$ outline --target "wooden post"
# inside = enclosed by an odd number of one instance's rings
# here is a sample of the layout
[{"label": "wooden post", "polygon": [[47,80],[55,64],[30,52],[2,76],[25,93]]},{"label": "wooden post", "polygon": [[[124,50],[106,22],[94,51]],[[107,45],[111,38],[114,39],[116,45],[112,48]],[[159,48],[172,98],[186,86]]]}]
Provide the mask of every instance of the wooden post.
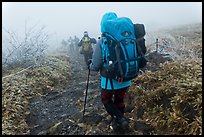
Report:
[{"label": "wooden post", "polygon": [[156,52],[158,52],[158,37],[156,40]]}]

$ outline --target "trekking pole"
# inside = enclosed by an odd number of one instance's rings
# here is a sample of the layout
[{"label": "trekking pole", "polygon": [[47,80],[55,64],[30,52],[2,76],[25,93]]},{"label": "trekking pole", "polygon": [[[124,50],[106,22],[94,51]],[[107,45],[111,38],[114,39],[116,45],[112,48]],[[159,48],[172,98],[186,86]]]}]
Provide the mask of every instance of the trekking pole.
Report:
[{"label": "trekking pole", "polygon": [[90,75],[90,68],[88,68],[88,76],[86,89],[85,98],[84,106],[83,115],[83,119],[84,117],[85,111],[86,101],[87,97],[88,87]]}]

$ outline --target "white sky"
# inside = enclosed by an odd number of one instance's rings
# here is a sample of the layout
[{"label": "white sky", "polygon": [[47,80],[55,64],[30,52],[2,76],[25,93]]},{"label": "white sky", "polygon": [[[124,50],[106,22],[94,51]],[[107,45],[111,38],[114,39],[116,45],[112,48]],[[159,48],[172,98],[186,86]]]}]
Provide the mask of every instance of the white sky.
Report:
[{"label": "white sky", "polygon": [[7,29],[12,30],[18,33],[24,32],[25,20],[29,26],[27,27],[32,26],[37,23],[39,27],[45,25],[49,33],[56,35],[57,40],[61,41],[65,37],[77,35],[78,37],[82,37],[86,29],[91,37],[96,37],[100,35],[100,22],[103,14],[109,11],[114,11],[119,17],[123,16],[130,17],[134,23],[144,23],[147,31],[153,31],[158,28],[163,27],[170,27],[175,25],[179,25],[193,23],[198,23],[202,22],[202,2],[2,2],[2,27]]}]

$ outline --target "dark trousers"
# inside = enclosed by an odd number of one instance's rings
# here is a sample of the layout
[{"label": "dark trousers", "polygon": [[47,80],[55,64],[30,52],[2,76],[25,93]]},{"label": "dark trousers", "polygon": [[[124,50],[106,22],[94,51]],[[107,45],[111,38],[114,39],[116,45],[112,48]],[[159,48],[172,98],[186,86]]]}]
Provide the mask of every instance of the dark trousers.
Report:
[{"label": "dark trousers", "polygon": [[124,114],[125,105],[124,102],[124,98],[128,89],[129,88],[124,88],[122,89],[114,90],[114,91],[102,89],[101,92],[101,97],[102,103],[103,103],[106,110],[112,117],[114,116],[118,117],[122,117]]},{"label": "dark trousers", "polygon": [[92,59],[92,53],[84,53],[84,60],[87,66],[88,65],[90,65],[88,63],[89,59]]}]

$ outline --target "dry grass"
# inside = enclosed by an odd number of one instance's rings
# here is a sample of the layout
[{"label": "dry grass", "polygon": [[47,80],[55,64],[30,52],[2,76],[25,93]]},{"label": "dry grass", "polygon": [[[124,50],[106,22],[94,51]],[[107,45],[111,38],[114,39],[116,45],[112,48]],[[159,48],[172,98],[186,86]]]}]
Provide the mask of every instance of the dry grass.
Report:
[{"label": "dry grass", "polygon": [[175,51],[174,54],[177,54],[177,58],[172,62],[168,62],[161,64],[159,70],[154,72],[148,71],[141,76],[141,78],[135,80],[134,83],[130,89],[130,93],[134,101],[132,103],[136,107],[131,115],[134,119],[138,118],[139,109],[143,108],[145,110],[143,115],[143,119],[154,127],[154,134],[161,135],[161,134],[170,135],[170,134],[177,135],[202,135],[202,25],[198,24],[194,26],[193,25],[181,27],[175,29],[162,32],[160,36],[167,36],[171,41],[173,50]]},{"label": "dry grass", "polygon": [[[130,92],[135,95],[134,101],[135,99],[136,111],[139,107],[143,107],[145,110],[143,117],[148,122],[155,128],[155,134],[178,134],[191,135],[189,134],[197,135],[202,134],[202,64],[201,60],[199,61],[181,60],[170,63],[166,63],[162,65],[159,71],[153,72],[147,72],[141,77],[140,86],[132,86]],[[139,83],[136,80],[135,83]],[[136,116],[136,114],[133,115]]]},{"label": "dry grass", "polygon": [[[154,133],[159,135],[163,134],[196,135],[202,135],[202,51],[202,29],[197,28],[196,31],[187,31],[179,30],[170,35],[177,36],[181,36],[187,41],[179,41],[180,37],[170,37],[173,43],[172,48],[176,51],[182,51],[182,55],[180,59],[173,62],[168,62],[161,64],[160,69],[154,72],[146,71],[139,80],[135,80],[129,92],[130,92],[132,99],[131,104],[135,105],[135,109],[129,115],[136,121],[139,109],[144,108],[143,119],[154,128]],[[49,92],[55,91],[58,88],[62,88],[61,86],[65,85],[72,74],[69,62],[69,57],[66,56],[66,49],[61,48],[60,50],[43,60],[42,66],[27,70],[20,74],[3,79],[2,84],[2,135],[12,135],[29,134],[30,132],[25,120],[27,114],[29,114],[29,99],[35,96],[40,96]],[[19,68],[14,69],[8,73],[13,73],[19,71]],[[197,34],[199,35],[192,35]]]},{"label": "dry grass", "polygon": [[63,55],[58,56],[49,56],[41,62],[41,66],[35,68],[29,69],[17,75],[5,78],[2,82],[2,135],[16,135],[29,134],[29,129],[26,123],[26,115],[29,114],[29,99],[35,96],[40,96],[49,92],[55,91],[62,86],[66,84],[71,75],[71,70],[69,62],[69,58]]}]

